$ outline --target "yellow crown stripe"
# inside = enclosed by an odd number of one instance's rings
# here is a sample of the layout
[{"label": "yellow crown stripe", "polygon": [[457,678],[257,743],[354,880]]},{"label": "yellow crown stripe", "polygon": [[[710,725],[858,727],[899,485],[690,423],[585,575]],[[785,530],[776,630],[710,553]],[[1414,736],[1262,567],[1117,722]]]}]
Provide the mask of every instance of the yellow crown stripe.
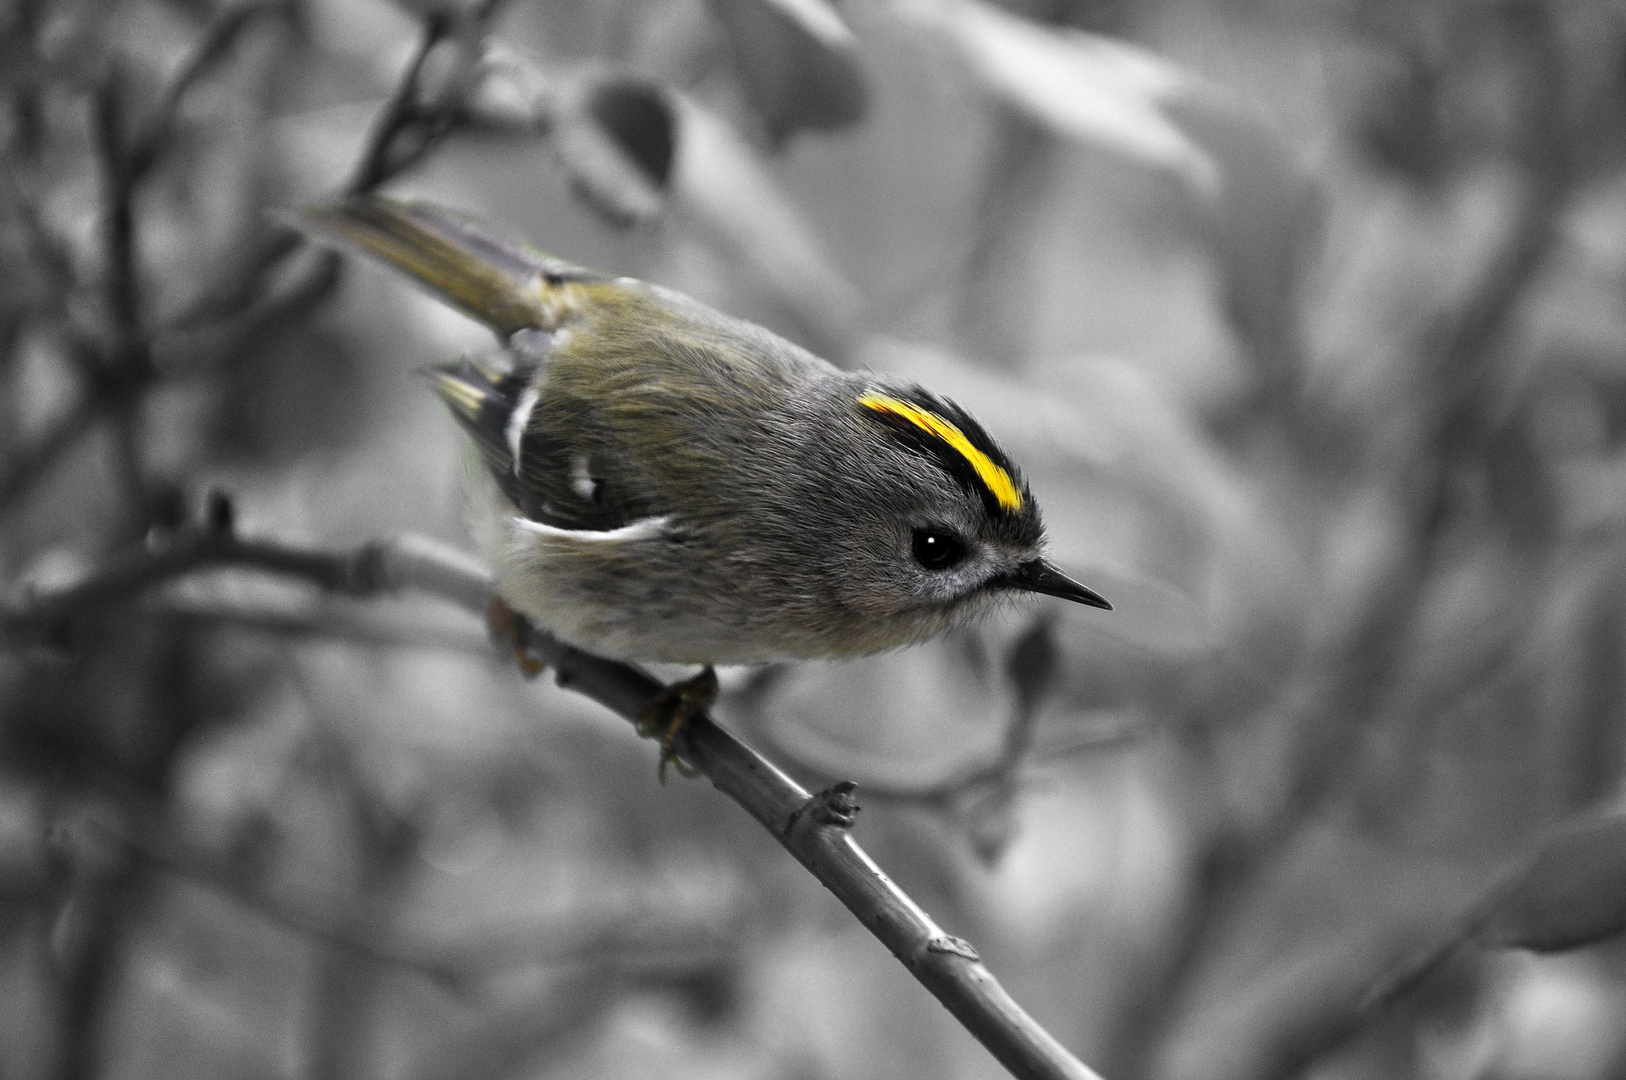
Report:
[{"label": "yellow crown stripe", "polygon": [[945,443],[968,462],[1002,508],[1009,512],[1019,510],[1022,505],[1022,496],[1008,472],[970,442],[958,427],[937,415],[905,401],[884,394],[869,392],[857,399],[859,404],[875,411],[898,416]]}]

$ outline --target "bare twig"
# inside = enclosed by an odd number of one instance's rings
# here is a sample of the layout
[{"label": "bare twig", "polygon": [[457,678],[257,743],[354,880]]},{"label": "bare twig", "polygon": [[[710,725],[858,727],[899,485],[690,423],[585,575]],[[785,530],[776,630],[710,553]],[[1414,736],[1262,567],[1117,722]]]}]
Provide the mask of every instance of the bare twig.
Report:
[{"label": "bare twig", "polygon": [[[443,11],[432,11],[424,17],[420,43],[373,124],[344,191],[352,194],[372,191],[416,165],[463,121],[462,81],[454,81],[455,90],[430,103],[422,102],[424,69],[430,54],[461,30],[478,29],[493,15],[498,5],[487,0],[461,22]],[[223,287],[208,292],[167,322],[166,330],[185,333],[237,317],[261,297],[268,275],[303,246],[303,238],[296,230],[273,223],[250,242],[249,250]],[[324,252],[320,263],[302,281],[284,292],[286,303],[246,316],[252,327],[269,318],[289,315],[293,308],[307,307],[325,297],[337,282],[340,263],[332,253]],[[464,79],[473,71],[473,63],[465,60]],[[228,348],[218,355],[231,355]]]},{"label": "bare twig", "polygon": [[141,611],[150,617],[195,627],[227,627],[250,633],[295,640],[314,639],[347,643],[365,648],[412,649],[465,654],[495,660],[487,636],[473,628],[427,626],[404,619],[372,619],[325,604],[297,610],[280,607],[255,608],[240,602],[200,601],[166,598],[142,604]]},{"label": "bare twig", "polygon": [[[453,31],[453,22],[445,12],[434,11],[424,18],[421,41],[404,74],[375,122],[366,147],[351,179],[343,188],[348,195],[372,191],[395,175],[418,162],[451,126],[453,116],[443,107],[424,110],[419,102],[423,69],[428,56]],[[403,150],[400,144],[409,134],[417,139]]]},{"label": "bare twig", "polygon": [[134,177],[140,178],[156,163],[173,133],[181,105],[187,93],[227,57],[242,35],[262,17],[291,15],[295,9],[291,0],[251,0],[251,2],[228,5],[219,11],[205,28],[169,83],[160,104],[140,135],[133,140],[128,150],[126,164]]},{"label": "bare twig", "polygon": [[[287,0],[262,0],[226,10],[209,25],[171,80],[155,113],[131,136],[122,108],[122,79],[116,70],[103,82],[94,100],[96,144],[103,175],[103,239],[107,263],[104,289],[115,338],[111,352],[89,358],[94,384],[89,396],[35,445],[24,450],[0,476],[0,513],[26,493],[60,456],[85,434],[104,410],[126,410],[158,376],[141,293],[134,199],[137,187],[163,154],[184,97],[261,17],[286,12]],[[302,246],[297,232],[276,225],[257,239],[226,287],[210,292],[166,324],[169,330],[199,330],[214,322],[232,343],[260,332],[264,327],[304,311],[327,296],[339,278],[340,262],[325,252],[309,272],[280,295],[253,307],[263,297],[268,274]],[[450,35],[455,24],[443,13],[426,16],[423,42],[392,94],[361,153],[349,191],[368,191],[421,161],[456,125],[462,112],[458,95],[450,94],[427,106],[419,102],[424,61],[435,46]],[[477,25],[489,18],[497,5],[486,2],[472,17]],[[139,462],[123,462],[127,470],[139,476]],[[416,140],[404,151],[400,142],[409,135]],[[242,314],[238,324],[224,324]]]},{"label": "bare twig", "polygon": [[[1491,430],[1487,405],[1496,388],[1496,364],[1523,297],[1547,261],[1576,188],[1562,89],[1566,75],[1558,16],[1541,5],[1509,5],[1499,15],[1517,20],[1525,94],[1521,104],[1519,190],[1508,230],[1460,301],[1442,308],[1415,346],[1421,378],[1416,394],[1419,416],[1427,420],[1409,461],[1397,467],[1387,452],[1378,454],[1386,473],[1400,479],[1404,542],[1363,592],[1368,601],[1324,652],[1327,673],[1294,710],[1299,741],[1289,785],[1262,829],[1216,832],[1200,860],[1188,919],[1167,954],[1167,963],[1128,1010],[1118,1042],[1142,1056],[1189,981],[1220,943],[1225,926],[1304,825],[1361,779],[1361,742],[1383,715],[1399,676],[1413,660],[1417,620],[1448,554],[1457,471],[1482,464]],[[1325,1041],[1309,1047],[1278,1075],[1299,1075],[1369,1017],[1365,1012],[1326,1022]],[[1394,428],[1385,424],[1362,424],[1356,430],[1389,438]],[[1371,456],[1351,452],[1328,460],[1371,460]]]},{"label": "bare twig", "polygon": [[[313,264],[293,283],[274,296],[262,297],[258,285],[248,291],[253,295],[230,298],[218,296],[209,301],[212,306],[208,314],[197,308],[197,319],[174,320],[155,341],[154,349],[165,376],[172,379],[216,374],[224,364],[242,363],[259,354],[257,348],[275,328],[286,325],[313,311],[329,294],[341,279],[344,262],[334,251],[316,252]],[[295,240],[289,252],[298,246]]]},{"label": "bare twig", "polygon": [[947,810],[977,798],[993,799],[998,804],[1007,804],[1018,792],[1022,767],[1038,758],[1051,758],[1122,746],[1145,734],[1149,725],[1138,723],[1107,731],[1076,735],[1043,747],[1036,744],[1041,705],[1052,689],[1059,659],[1050,622],[1040,617],[1013,643],[1004,663],[1014,700],[1003,730],[1000,750],[988,759],[957,770],[941,779],[907,785],[878,776],[860,781],[867,799],[923,805],[936,810]]},{"label": "bare twig", "polygon": [[[127,97],[122,74],[115,67],[97,90],[93,102],[95,145],[102,173],[102,235],[106,261],[104,291],[114,334],[113,348],[87,365],[95,378],[91,393],[34,446],[25,451],[0,480],[0,513],[26,492],[41,475],[92,426],[102,410],[113,410],[125,429],[133,422],[129,406],[157,376],[144,326],[134,205],[135,189],[157,161],[172,132],[177,111],[187,91],[223,57],[241,34],[259,15],[286,9],[285,0],[273,0],[226,10],[205,31],[166,90],[161,106],[135,137],[127,134],[123,103]],[[137,440],[128,437],[119,448],[120,464],[141,502],[145,502]],[[37,248],[46,251],[44,227],[30,214],[24,218]],[[52,259],[46,264],[55,268],[60,260]]]},{"label": "bare twig", "polygon": [[549,983],[537,995],[503,1007],[474,1028],[428,1055],[404,1074],[410,1080],[465,1080],[470,1077],[500,1077],[528,1075],[541,1071],[536,1063],[575,1045],[610,1015],[628,980],[613,964],[602,964]]},{"label": "bare twig", "polygon": [[383,549],[369,545],[350,555],[339,556],[265,541],[241,541],[231,534],[185,533],[157,551],[138,551],[110,563],[101,573],[71,588],[54,593],[31,597],[0,611],[0,640],[44,640],[79,616],[163,582],[202,569],[227,566],[259,569],[308,581],[328,591],[352,595],[369,595],[390,587],[378,575]]},{"label": "bare twig", "polygon": [[[674,749],[753,816],[885,945],[1015,1077],[1088,1080],[1097,1077],[1036,1022],[1003,990],[969,944],[946,933],[883,873],[851,837],[855,784],[839,784],[811,796],[781,771],[707,717],[698,715],[684,726]],[[265,570],[298,578],[328,590],[360,596],[409,587],[425,591],[473,612],[484,612],[490,596],[490,577],[462,556],[429,542],[408,538],[369,544],[349,552],[325,552],[271,542],[238,539],[229,529],[229,513],[216,510],[216,528],[190,533],[161,551],[135,553],[75,587],[25,600],[0,616],[0,638],[38,635],[109,602],[200,568],[226,566]],[[633,666],[588,654],[547,635],[533,632],[529,647],[556,672],[556,681],[635,722],[663,684]]]},{"label": "bare twig", "polygon": [[102,169],[103,205],[102,227],[106,261],[105,282],[108,309],[117,333],[119,354],[112,359],[113,363],[133,369],[140,362],[141,316],[133,206],[134,188],[147,169],[137,167],[126,145],[124,103],[129,97],[122,72],[115,68],[98,89],[94,104],[96,145]]},{"label": "bare twig", "polygon": [[83,818],[85,824],[165,872],[206,889],[282,928],[384,964],[411,970],[453,991],[462,992],[467,974],[454,963],[437,957],[422,949],[404,949],[387,935],[356,933],[355,928],[342,926],[327,914],[270,894],[172,835],[153,808],[136,807],[125,800],[118,824],[98,818]]},{"label": "bare twig", "polygon": [[86,397],[75,405],[42,436],[13,459],[4,473],[0,473],[0,515],[25,495],[57,462],[87,432],[95,425],[100,413],[99,404],[92,398]]}]

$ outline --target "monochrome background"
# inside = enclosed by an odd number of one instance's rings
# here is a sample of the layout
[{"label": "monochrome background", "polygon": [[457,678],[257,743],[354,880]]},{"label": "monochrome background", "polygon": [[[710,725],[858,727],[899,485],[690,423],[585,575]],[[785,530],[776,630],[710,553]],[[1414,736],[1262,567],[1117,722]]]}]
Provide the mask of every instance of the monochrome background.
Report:
[{"label": "monochrome background", "polygon": [[0,9],[0,1070],[5,1078],[999,1077],[1000,1067],[773,838],[703,781],[656,781],[657,746],[586,699],[515,671],[473,618],[423,598],[350,599],[238,567],[193,574],[49,621],[38,601],[156,551],[200,523],[330,551],[408,532],[464,547],[458,434],[416,370],[492,342],[484,330],[385,274],[302,246],[274,212],[361,189],[432,198],[569,260],[674,286],[851,366],[914,377],[965,404],[1022,464],[1046,515],[1054,561],[1114,601],[1112,614],[1036,600],[922,648],[859,662],[726,671],[718,719],[809,787],[858,781],[858,841],[948,931],[966,939],[1035,1018],[1106,1078],[1605,1078],[1626,1076],[1626,829],[1617,822],[1626,694],[1626,5],[1524,0],[1012,0],[511,0],[500,5],[406,0],[7,0]]}]

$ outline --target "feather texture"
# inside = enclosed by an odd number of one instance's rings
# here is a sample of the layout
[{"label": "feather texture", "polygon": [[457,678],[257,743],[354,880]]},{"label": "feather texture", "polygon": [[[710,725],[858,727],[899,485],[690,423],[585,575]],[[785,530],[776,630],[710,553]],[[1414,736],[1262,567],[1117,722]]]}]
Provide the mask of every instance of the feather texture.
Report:
[{"label": "feather texture", "polygon": [[[492,236],[465,218],[422,204],[358,197],[307,211],[300,221],[310,232],[378,257],[492,328],[502,339],[502,353],[433,369],[432,383],[478,451],[482,475],[472,487],[471,523],[507,602],[545,629],[600,654],[639,660],[721,663],[871,654],[922,640],[961,622],[1015,588],[1081,599],[1040,557],[1044,537],[1038,509],[1015,465],[965,410],[922,389],[869,373],[844,372],[775,334],[661,287],[583,270]],[[951,565],[918,556],[921,535],[947,537],[936,549],[957,552]]]}]

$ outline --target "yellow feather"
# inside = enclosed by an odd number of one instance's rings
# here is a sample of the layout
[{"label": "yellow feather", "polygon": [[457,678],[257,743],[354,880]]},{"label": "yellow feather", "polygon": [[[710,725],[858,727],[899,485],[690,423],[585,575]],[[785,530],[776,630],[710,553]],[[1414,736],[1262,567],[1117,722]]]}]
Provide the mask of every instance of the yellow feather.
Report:
[{"label": "yellow feather", "polygon": [[1008,473],[969,441],[957,426],[937,415],[905,401],[882,394],[871,392],[860,397],[857,403],[875,411],[898,416],[945,443],[962,456],[992,493],[1000,506],[1007,511],[1018,511],[1022,505],[1022,496]]},{"label": "yellow feather", "polygon": [[433,371],[431,374],[436,392],[446,403],[470,420],[474,420],[478,416],[486,396],[476,387],[444,371]]}]

